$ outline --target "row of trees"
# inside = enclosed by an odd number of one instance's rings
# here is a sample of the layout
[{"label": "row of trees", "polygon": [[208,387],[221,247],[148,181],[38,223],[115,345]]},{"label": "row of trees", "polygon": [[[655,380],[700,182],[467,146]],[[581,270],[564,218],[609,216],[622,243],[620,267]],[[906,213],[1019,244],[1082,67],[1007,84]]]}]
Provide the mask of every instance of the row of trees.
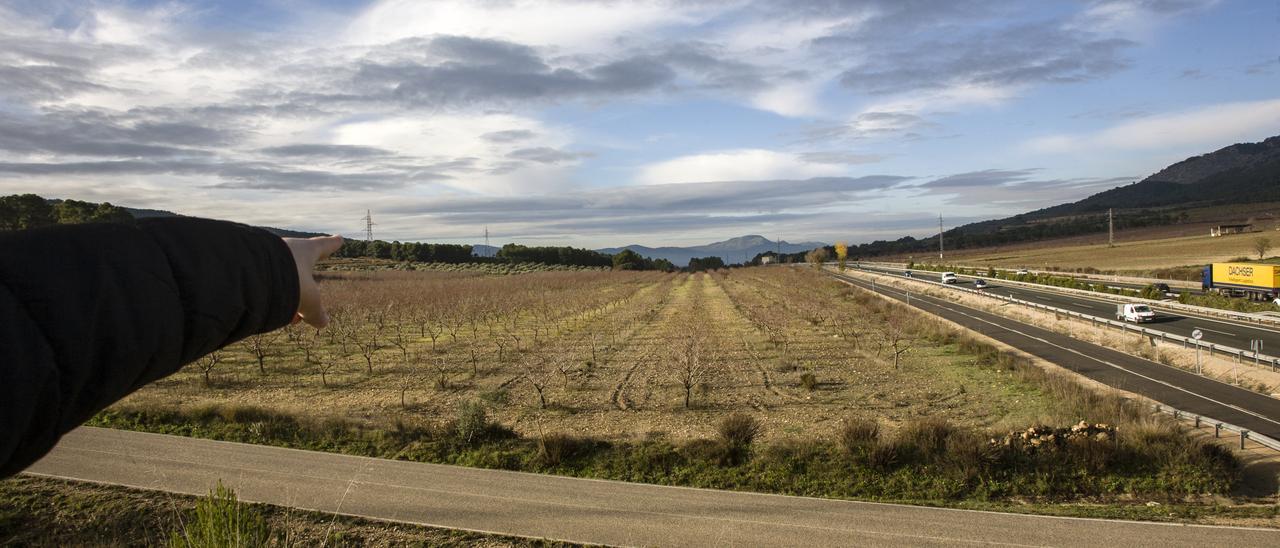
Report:
[{"label": "row of trees", "polygon": [[94,222],[130,222],[134,217],[124,209],[108,203],[95,203],[73,200],[49,200],[34,194],[0,196],[0,230],[18,230],[63,224],[76,224]]},{"label": "row of trees", "polygon": [[[483,262],[518,263],[539,263],[553,265],[596,267],[607,267],[615,270],[658,271],[673,271],[678,269],[667,259],[650,259],[630,250],[625,250],[613,255],[592,250],[562,246],[527,246],[510,243],[499,249],[494,257],[480,257],[473,255],[473,246],[454,244],[436,244],[375,240],[371,241],[347,240],[339,251],[332,256],[342,258],[374,258],[401,261],[456,263]],[[713,268],[723,267],[722,263]]]},{"label": "row of trees", "polygon": [[472,246],[453,244],[433,244],[410,242],[403,243],[398,241],[388,242],[380,240],[366,241],[347,239],[334,257],[350,258],[365,257],[403,261],[461,263],[474,261]]}]

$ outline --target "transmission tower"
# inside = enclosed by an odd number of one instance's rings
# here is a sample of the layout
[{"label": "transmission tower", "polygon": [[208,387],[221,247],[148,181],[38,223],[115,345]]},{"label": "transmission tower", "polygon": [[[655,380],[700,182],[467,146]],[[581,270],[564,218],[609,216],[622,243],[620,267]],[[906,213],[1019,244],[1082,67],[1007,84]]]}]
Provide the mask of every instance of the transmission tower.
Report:
[{"label": "transmission tower", "polygon": [[487,225],[484,230],[485,254],[485,256],[490,256],[488,255],[491,251],[491,247],[490,244],[489,233]]},{"label": "transmission tower", "polygon": [[365,230],[366,242],[373,242],[373,228],[375,224],[372,220],[371,214],[371,210],[366,210],[366,217],[364,218],[366,226]]},{"label": "transmission tower", "polygon": [[944,255],[944,247],[943,236],[944,232],[943,227],[943,219],[941,214],[939,214],[939,259],[942,260]]},{"label": "transmission tower", "polygon": [[1108,243],[1109,247],[1114,247],[1114,230],[1113,213],[1113,209],[1108,209],[1108,220],[1109,236]]}]

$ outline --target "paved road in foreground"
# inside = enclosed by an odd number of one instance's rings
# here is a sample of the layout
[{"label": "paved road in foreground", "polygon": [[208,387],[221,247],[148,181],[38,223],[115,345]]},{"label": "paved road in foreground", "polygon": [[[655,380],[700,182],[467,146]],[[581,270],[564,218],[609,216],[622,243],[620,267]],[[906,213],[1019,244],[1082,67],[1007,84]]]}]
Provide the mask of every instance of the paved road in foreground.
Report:
[{"label": "paved road in foreground", "polygon": [[715,546],[905,546],[950,546],[980,544],[1023,546],[1253,546],[1280,546],[1280,531],[1030,516],[647,485],[395,461],[153,434],[83,427],[67,435],[52,453],[27,471],[34,474],[190,494],[205,494],[218,480],[235,489],[242,500],[378,519],[541,538],[613,545]]},{"label": "paved road in foreground", "polygon": [[[1019,321],[947,300],[920,294],[912,294],[909,300],[911,305],[954,322],[1107,385],[1144,396],[1175,408],[1232,424],[1275,439],[1280,439],[1280,400],[1162,364],[1082,341],[1048,330],[1025,324]],[[907,301],[906,294],[902,290],[880,284],[874,286],[875,291],[900,301]],[[845,282],[867,289],[873,289],[868,281],[855,277],[829,272]]]},{"label": "paved road in foreground", "polygon": [[[1264,354],[1280,355],[1280,331],[1265,326],[1216,318],[1209,318],[1168,310],[1162,310],[1157,306],[1159,314],[1156,321],[1142,325],[1151,329],[1188,337],[1196,329],[1201,329],[1204,337],[1202,342],[1229,346],[1239,349],[1250,350],[1250,340],[1264,340]],[[1114,318],[1116,303],[1129,301],[1121,297],[1099,293],[1090,295],[1060,291],[1051,287],[1035,288],[1012,284],[1004,284],[1000,279],[988,279],[989,286],[983,291],[1009,295],[1015,298],[1104,318]],[[938,282],[942,274],[936,272],[913,270],[912,276]],[[903,271],[864,266],[860,269],[902,278]],[[973,281],[971,277],[961,277],[958,286],[973,289]]]}]

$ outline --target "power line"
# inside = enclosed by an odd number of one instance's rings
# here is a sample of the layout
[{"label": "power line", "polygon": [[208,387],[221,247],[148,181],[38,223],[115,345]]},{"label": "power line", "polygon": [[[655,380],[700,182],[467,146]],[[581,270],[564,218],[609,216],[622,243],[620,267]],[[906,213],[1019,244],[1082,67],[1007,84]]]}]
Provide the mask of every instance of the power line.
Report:
[{"label": "power line", "polygon": [[371,210],[366,210],[366,217],[364,218],[366,225],[365,230],[366,242],[372,242],[374,238],[373,235],[373,228],[375,224],[372,220],[371,214]]}]

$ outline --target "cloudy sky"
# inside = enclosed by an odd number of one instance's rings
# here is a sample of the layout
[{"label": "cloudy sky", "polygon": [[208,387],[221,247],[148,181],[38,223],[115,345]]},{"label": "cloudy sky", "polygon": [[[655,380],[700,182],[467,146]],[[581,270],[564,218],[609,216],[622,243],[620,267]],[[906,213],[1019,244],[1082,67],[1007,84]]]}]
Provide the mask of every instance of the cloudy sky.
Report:
[{"label": "cloudy sky", "polygon": [[160,2],[7,0],[0,4],[0,193],[28,192],[350,235],[362,232],[364,210],[372,209],[380,238],[474,243],[487,226],[495,241],[589,246],[697,244],[753,232],[792,240],[861,241],[930,233],[943,213],[948,226],[1043,207],[1137,180],[1185,156],[1280,133],[1280,2],[1258,1],[1130,0],[1012,1],[916,0],[662,1],[201,0]]}]

